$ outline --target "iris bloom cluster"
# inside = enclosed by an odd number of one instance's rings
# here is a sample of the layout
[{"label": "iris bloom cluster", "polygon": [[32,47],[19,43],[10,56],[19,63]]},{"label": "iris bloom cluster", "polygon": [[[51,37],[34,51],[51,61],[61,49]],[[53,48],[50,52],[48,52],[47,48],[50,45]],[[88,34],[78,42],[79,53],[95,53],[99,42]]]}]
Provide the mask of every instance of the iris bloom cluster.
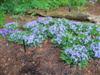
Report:
[{"label": "iris bloom cluster", "polygon": [[22,44],[24,39],[24,42],[25,40],[26,45],[31,46],[36,46],[44,41],[47,37],[47,32],[48,28],[47,27],[47,23],[48,25],[50,21],[51,23],[52,19],[51,17],[42,18],[44,17],[39,17],[38,19],[27,23],[22,27],[26,30],[24,31],[19,31],[15,33],[10,34],[9,39],[11,41],[12,41]]},{"label": "iris bloom cluster", "polygon": [[54,39],[54,41],[55,41],[59,44],[61,44],[63,37],[66,37],[67,33],[66,35],[66,30],[67,30],[65,26],[62,24],[54,24],[54,25],[49,27],[49,32],[53,35]]},{"label": "iris bloom cluster", "polygon": [[32,21],[27,23],[23,26],[23,27],[27,29],[29,29],[35,26],[36,25],[38,25],[37,21]]},{"label": "iris bloom cluster", "polygon": [[66,55],[70,56],[71,60],[72,59],[74,63],[78,63],[85,60],[88,60],[88,53],[87,55],[88,51],[87,48],[85,46],[79,45],[74,45],[73,47],[65,49],[64,51]]},{"label": "iris bloom cluster", "polygon": [[24,31],[17,31],[13,33],[8,36],[8,40],[14,42],[21,44],[23,44],[23,40],[28,34]]},{"label": "iris bloom cluster", "polygon": [[[73,21],[58,18],[58,19],[50,17],[39,17],[38,19],[27,23],[23,26],[23,29],[19,29],[18,31],[18,24],[14,22],[13,22],[6,24],[5,25],[3,29],[0,29],[0,35],[2,35],[4,37],[8,36],[7,37],[8,40],[11,41],[21,44],[23,44],[23,40],[24,40],[26,45],[31,46],[36,46],[40,44],[45,40],[49,38],[48,34],[49,35],[50,35],[52,40],[54,41],[51,41],[55,43],[59,46],[63,49],[64,49],[63,52],[64,53],[62,59],[65,60],[69,59],[73,60],[73,63],[80,63],[85,60],[89,60],[90,56],[89,57],[90,49],[94,52],[94,56],[98,58],[100,58],[100,27],[95,25],[96,24],[89,23],[85,23]],[[69,56],[70,56],[70,58],[66,57]]]},{"label": "iris bloom cluster", "polygon": [[37,22],[45,25],[49,24],[52,20],[52,17],[44,17],[46,18],[42,17],[39,17],[37,20]]},{"label": "iris bloom cluster", "polygon": [[36,46],[40,44],[44,41],[44,37],[41,35],[32,34],[28,36],[25,36],[24,39],[25,43],[26,41],[26,45],[31,46]]},{"label": "iris bloom cluster", "polygon": [[14,30],[3,28],[4,29],[0,29],[0,35],[4,37],[5,39],[6,36],[16,32],[17,31],[19,30]]},{"label": "iris bloom cluster", "polygon": [[100,42],[96,43],[92,43],[91,45],[91,49],[94,51],[95,57],[100,58]]}]

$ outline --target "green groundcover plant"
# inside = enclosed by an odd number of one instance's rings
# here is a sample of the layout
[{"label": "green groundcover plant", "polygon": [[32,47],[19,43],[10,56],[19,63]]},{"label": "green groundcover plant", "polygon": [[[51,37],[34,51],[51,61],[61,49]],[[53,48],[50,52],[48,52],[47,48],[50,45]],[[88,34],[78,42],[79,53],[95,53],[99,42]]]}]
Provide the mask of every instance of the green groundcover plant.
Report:
[{"label": "green groundcover plant", "polygon": [[23,40],[25,41],[25,45],[29,47],[33,47],[32,46],[36,47],[43,43],[43,41],[47,39],[51,39],[51,41],[54,45],[58,46],[61,50],[60,57],[65,63],[72,65],[77,65],[81,67],[82,68],[86,67],[88,65],[88,61],[91,59],[100,58],[100,26],[92,23],[86,23],[82,22],[72,21],[65,19],[56,18],[48,17],[40,17],[36,20],[32,21],[25,24],[22,29],[20,27],[19,29],[18,23],[13,22],[5,24],[4,28],[0,29],[0,35],[6,39],[11,42],[14,42],[19,44],[23,44]]}]

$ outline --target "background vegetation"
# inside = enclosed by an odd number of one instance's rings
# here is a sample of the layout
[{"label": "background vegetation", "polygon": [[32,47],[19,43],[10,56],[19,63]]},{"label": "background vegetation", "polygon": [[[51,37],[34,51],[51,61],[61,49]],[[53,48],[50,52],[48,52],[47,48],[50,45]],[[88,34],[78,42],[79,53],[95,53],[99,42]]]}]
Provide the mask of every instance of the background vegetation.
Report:
[{"label": "background vegetation", "polygon": [[0,3],[0,10],[6,11],[6,13],[11,13],[15,14],[19,13],[23,13],[31,9],[37,9],[50,10],[58,8],[63,6],[67,6],[73,8],[81,7],[82,6],[86,4],[87,0],[77,0],[79,1],[75,0],[1,0]]},{"label": "background vegetation", "polygon": [[3,28],[4,20],[5,22],[5,17],[4,12],[0,12],[0,28]]}]

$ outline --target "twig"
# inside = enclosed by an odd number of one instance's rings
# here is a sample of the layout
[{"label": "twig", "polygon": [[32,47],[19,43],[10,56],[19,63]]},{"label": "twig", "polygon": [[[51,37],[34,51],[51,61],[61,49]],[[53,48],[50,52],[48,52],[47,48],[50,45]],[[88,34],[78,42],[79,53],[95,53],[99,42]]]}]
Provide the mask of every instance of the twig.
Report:
[{"label": "twig", "polygon": [[26,51],[26,47],[24,39],[23,41],[23,46],[25,53]]}]

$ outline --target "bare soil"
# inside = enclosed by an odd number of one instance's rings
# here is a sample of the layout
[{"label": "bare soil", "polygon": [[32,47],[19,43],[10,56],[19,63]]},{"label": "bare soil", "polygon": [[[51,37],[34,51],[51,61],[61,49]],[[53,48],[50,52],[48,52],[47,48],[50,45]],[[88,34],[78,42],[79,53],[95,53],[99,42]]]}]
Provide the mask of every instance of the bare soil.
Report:
[{"label": "bare soil", "polygon": [[87,10],[86,11],[90,13],[91,14],[92,14],[96,16],[100,16],[100,3],[97,3],[93,5],[87,6]]}]

